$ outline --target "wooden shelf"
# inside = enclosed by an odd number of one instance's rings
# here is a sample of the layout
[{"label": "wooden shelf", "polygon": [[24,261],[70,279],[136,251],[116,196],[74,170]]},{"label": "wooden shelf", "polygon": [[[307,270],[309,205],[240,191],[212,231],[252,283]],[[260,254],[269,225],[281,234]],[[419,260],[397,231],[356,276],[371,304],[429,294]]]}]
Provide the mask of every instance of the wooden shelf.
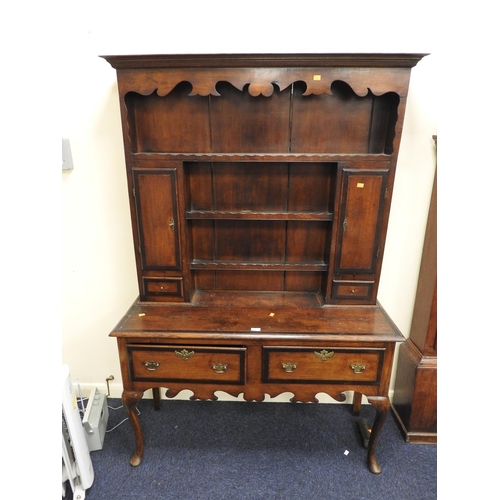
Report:
[{"label": "wooden shelf", "polygon": [[333,214],[329,212],[264,212],[242,211],[227,212],[225,211],[190,211],[186,212],[186,219],[211,219],[234,220],[301,220],[324,221],[331,221],[333,218]]},{"label": "wooden shelf", "polygon": [[296,262],[292,263],[280,262],[246,262],[224,261],[195,260],[190,263],[191,270],[242,270],[247,271],[251,270],[284,271],[326,271],[328,267],[326,263],[322,262]]},{"label": "wooden shelf", "polygon": [[320,308],[325,304],[322,295],[318,293],[292,292],[266,292],[244,291],[235,292],[221,291],[195,291],[191,302],[193,306],[202,307],[235,307],[256,308],[287,309]]},{"label": "wooden shelf", "polygon": [[235,153],[189,152],[168,152],[132,152],[131,155],[133,159],[137,161],[148,160],[188,161],[221,162],[236,161],[240,162],[247,161],[252,162],[256,161],[271,162],[332,162],[361,160],[365,162],[368,161],[387,161],[391,159],[391,155],[387,154],[346,154],[333,152],[327,153]]}]

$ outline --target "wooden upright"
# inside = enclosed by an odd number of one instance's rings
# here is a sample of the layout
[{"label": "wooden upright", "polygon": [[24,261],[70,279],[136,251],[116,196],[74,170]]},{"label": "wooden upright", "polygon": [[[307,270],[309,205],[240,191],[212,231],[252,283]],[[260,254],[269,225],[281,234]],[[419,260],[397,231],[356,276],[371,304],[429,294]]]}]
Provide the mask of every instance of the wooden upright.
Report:
[{"label": "wooden upright", "polygon": [[117,71],[130,204],[140,296],[110,334],[117,338],[124,386],[123,397],[135,434],[136,448],[130,464],[139,465],[144,449],[141,427],[134,406],[151,387],[158,407],[161,387],[169,397],[189,388],[197,399],[214,399],[217,390],[255,402],[290,391],[296,401],[316,401],[316,393],[323,392],[342,402],[346,391],[354,391],[358,404],[362,393],[377,410],[368,450],[368,468],[375,474],[381,470],[375,458],[375,447],[390,406],[388,395],[395,344],[405,340],[376,300],[411,68],[424,54],[229,54],[201,55],[103,56]]},{"label": "wooden upright", "polygon": [[437,173],[436,171],[430,204],[419,277],[409,338],[401,347],[399,353],[392,406],[396,418],[407,441],[413,443],[437,443]]}]

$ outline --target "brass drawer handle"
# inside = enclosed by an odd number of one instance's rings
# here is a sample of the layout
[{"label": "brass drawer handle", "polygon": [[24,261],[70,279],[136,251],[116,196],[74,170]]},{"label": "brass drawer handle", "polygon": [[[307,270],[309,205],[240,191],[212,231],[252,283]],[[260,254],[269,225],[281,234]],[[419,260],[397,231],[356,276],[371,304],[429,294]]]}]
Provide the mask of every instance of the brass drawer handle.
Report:
[{"label": "brass drawer handle", "polygon": [[182,351],[175,351],[175,354],[180,358],[185,361],[186,361],[192,357],[193,357],[194,353],[194,351],[188,351],[185,349],[180,350]]},{"label": "brass drawer handle", "polygon": [[148,371],[154,371],[159,368],[160,364],[160,362],[154,361],[146,361],[145,360],[144,365]]},{"label": "brass drawer handle", "polygon": [[221,374],[226,373],[224,372],[228,369],[228,365],[226,364],[217,363],[212,366],[213,369],[216,373]]},{"label": "brass drawer handle", "polygon": [[293,363],[288,362],[286,363],[282,363],[281,365],[283,369],[286,373],[290,373],[294,371],[297,367],[297,365]]},{"label": "brass drawer handle", "polygon": [[350,367],[354,372],[355,374],[359,374],[363,372],[366,368],[366,366],[361,364],[351,364]]},{"label": "brass drawer handle", "polygon": [[314,351],[315,356],[323,361],[325,361],[333,357],[334,353],[334,351],[331,351],[323,350],[321,351]]},{"label": "brass drawer handle", "polygon": [[169,222],[169,226],[172,232],[175,230],[175,222],[173,218],[174,217],[171,217]]}]

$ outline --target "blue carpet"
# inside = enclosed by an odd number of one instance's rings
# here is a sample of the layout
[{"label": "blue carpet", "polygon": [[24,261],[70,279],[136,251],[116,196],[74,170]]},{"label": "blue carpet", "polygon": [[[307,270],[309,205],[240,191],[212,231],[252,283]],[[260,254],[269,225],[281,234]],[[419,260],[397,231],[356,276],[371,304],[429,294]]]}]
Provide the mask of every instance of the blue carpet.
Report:
[{"label": "blue carpet", "polygon": [[[393,416],[389,415],[379,440],[376,456],[382,468],[381,475],[372,475],[366,467],[366,456],[356,424],[358,418],[363,417],[372,423],[375,413],[371,405],[363,405],[360,416],[352,416],[350,405],[334,404],[316,404],[162,401],[162,411],[154,411],[152,400],[143,400],[138,405],[144,435],[145,451],[142,464],[136,468],[129,466],[129,459],[135,447],[132,429],[128,421],[106,434],[103,449],[90,453],[96,474],[94,482],[86,494],[87,500],[158,500],[227,500],[253,499],[320,500],[334,499],[349,500],[428,500],[437,498],[437,446],[405,443]],[[110,411],[108,431],[126,417],[125,410]],[[120,407],[121,401],[117,399],[108,399],[110,407]],[[68,485],[67,498],[73,497]]]}]

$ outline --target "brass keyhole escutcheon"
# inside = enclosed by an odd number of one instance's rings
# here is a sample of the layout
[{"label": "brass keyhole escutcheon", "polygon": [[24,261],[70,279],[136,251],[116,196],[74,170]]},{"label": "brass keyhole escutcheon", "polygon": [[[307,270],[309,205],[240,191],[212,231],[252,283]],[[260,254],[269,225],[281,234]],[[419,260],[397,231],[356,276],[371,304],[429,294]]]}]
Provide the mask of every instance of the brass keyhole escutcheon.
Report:
[{"label": "brass keyhole escutcheon", "polygon": [[297,367],[297,365],[293,363],[289,362],[285,363],[282,363],[282,367],[283,369],[286,373],[290,373],[294,371]]},{"label": "brass keyhole escutcheon", "polygon": [[146,361],[145,360],[144,365],[148,371],[154,371],[159,368],[160,364],[160,362],[152,361]]},{"label": "brass keyhole escutcheon", "polygon": [[363,372],[366,368],[366,366],[361,364],[351,364],[350,367],[354,372],[355,374],[359,374]]},{"label": "brass keyhole escutcheon", "polygon": [[213,369],[216,373],[221,374],[225,373],[228,368],[228,366],[227,364],[217,363],[212,366]]},{"label": "brass keyhole escutcheon", "polygon": [[169,222],[169,226],[172,231],[176,230],[175,229],[175,222],[173,218],[174,217],[171,217]]},{"label": "brass keyhole escutcheon", "polygon": [[175,351],[176,356],[180,358],[185,361],[189,360],[194,355],[194,351],[189,351],[185,349],[180,350],[182,351]]}]

